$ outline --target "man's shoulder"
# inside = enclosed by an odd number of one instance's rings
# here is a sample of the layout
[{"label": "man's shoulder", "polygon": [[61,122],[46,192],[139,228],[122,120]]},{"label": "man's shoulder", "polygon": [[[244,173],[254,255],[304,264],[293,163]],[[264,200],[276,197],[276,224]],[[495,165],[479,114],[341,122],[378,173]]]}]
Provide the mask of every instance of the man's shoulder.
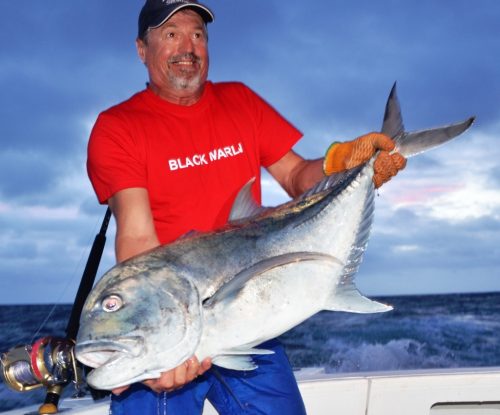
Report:
[{"label": "man's shoulder", "polygon": [[246,100],[253,98],[256,94],[252,89],[242,82],[236,81],[227,81],[223,82],[217,82],[212,84],[214,93],[217,96],[227,97],[233,99],[238,98]]},{"label": "man's shoulder", "polygon": [[216,82],[212,83],[214,91],[217,93],[246,93],[252,90],[242,82],[234,81],[226,81],[224,82]]},{"label": "man's shoulder", "polygon": [[138,92],[133,95],[125,100],[118,103],[108,108],[101,112],[101,114],[116,115],[122,113],[132,111],[136,111],[144,106],[144,101],[143,97],[146,93],[146,89],[142,91]]}]

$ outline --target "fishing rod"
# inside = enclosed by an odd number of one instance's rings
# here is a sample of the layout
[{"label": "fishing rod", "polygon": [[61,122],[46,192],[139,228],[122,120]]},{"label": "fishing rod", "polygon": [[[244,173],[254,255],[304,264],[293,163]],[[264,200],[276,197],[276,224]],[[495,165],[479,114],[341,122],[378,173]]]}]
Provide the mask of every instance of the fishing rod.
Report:
[{"label": "fishing rod", "polygon": [[[106,233],[111,216],[111,211],[108,206],[100,229],[94,240],[80,283],[72,308],[65,332],[65,338],[50,337],[44,337],[29,345],[18,345],[2,355],[0,361],[2,369],[1,373],[7,386],[16,391],[23,392],[43,387],[47,389],[45,400],[38,410],[40,415],[54,414],[58,412],[59,399],[64,389],[70,382],[74,382],[78,397],[82,395],[84,367],[76,360],[74,353],[75,340],[78,332],[81,313],[86,299],[93,286],[106,242]],[[100,391],[90,388],[93,399],[96,400],[106,396],[108,392]]]}]

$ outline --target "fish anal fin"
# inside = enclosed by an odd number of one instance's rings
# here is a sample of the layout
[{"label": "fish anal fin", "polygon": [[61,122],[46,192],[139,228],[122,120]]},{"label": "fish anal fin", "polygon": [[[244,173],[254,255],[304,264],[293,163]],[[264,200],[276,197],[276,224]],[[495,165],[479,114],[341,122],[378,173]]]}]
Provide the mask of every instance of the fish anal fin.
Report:
[{"label": "fish anal fin", "polygon": [[370,299],[362,295],[354,285],[355,284],[348,284],[345,286],[338,286],[334,293],[332,295],[330,301],[325,304],[325,310],[334,311],[342,311],[354,313],[376,313],[389,311],[393,309],[393,307]]}]

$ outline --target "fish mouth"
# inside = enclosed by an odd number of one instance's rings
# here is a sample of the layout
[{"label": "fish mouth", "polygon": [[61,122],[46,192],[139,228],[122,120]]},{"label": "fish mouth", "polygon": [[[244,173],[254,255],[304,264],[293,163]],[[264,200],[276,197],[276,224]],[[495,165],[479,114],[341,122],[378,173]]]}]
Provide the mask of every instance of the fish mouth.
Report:
[{"label": "fish mouth", "polygon": [[89,340],[84,342],[78,343],[75,348],[75,353],[78,360],[85,365],[94,368],[98,368],[102,366],[114,364],[123,359],[133,357],[138,357],[142,352],[144,348],[144,339],[138,335],[131,337],[125,337],[113,340]]}]

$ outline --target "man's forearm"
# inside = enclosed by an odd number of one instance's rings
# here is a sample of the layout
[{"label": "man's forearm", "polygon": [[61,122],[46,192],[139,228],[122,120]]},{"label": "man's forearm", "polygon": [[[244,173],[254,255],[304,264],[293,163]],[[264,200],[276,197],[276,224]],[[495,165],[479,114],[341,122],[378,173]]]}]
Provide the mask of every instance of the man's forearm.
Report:
[{"label": "man's forearm", "polygon": [[147,189],[142,188],[128,188],[118,192],[109,199],[108,202],[116,221],[116,230],[115,251],[117,262],[121,262],[127,259],[160,245],[156,232],[149,202]]},{"label": "man's forearm", "polygon": [[152,235],[141,237],[130,237],[122,236],[117,232],[115,243],[115,249],[116,259],[118,263],[149,250],[154,248],[160,245],[159,241],[156,235]]},{"label": "man's forearm", "polygon": [[296,197],[300,195],[311,188],[325,177],[323,170],[323,159],[317,159],[315,160],[304,160],[296,166],[289,182],[290,189],[287,190],[291,197]]},{"label": "man's forearm", "polygon": [[142,237],[121,235],[120,232],[117,232],[115,242],[115,248],[116,262],[121,262],[140,254],[151,249],[155,248],[161,244],[157,237],[156,234],[143,236]]},{"label": "man's forearm", "polygon": [[278,182],[287,193],[293,198],[298,196],[311,188],[324,177],[323,168],[323,159],[311,160],[306,160],[291,150],[277,162],[267,168],[269,172]]}]

